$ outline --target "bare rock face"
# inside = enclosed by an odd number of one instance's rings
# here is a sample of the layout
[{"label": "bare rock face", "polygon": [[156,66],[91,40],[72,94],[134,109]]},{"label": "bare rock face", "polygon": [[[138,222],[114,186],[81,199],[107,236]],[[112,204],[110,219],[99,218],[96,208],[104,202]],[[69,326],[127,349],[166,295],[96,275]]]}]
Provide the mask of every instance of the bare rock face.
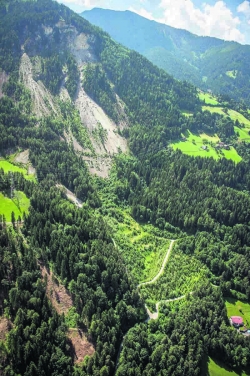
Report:
[{"label": "bare rock face", "polygon": [[37,117],[47,116],[51,114],[51,113],[58,114],[58,109],[57,109],[52,96],[48,90],[41,81],[35,81],[33,77],[33,67],[30,58],[25,52],[22,56],[21,61],[20,68],[19,72],[21,80],[30,91],[32,99],[33,105],[33,111]]},{"label": "bare rock face", "polygon": [[[27,40],[22,46],[23,54],[21,60],[19,73],[20,79],[30,91],[33,104],[33,112],[39,118],[50,115],[54,115],[61,116],[58,99],[65,102],[72,101],[65,86],[67,79],[67,73],[61,85],[60,92],[58,97],[53,96],[40,79],[42,59],[41,52],[43,47],[41,41],[51,48],[55,42],[55,38],[58,42],[55,49],[63,51],[65,49],[71,52],[76,61],[80,75],[80,79],[78,83],[78,89],[74,104],[80,115],[82,126],[87,128],[90,140],[93,146],[92,151],[84,149],[75,138],[70,129],[64,132],[64,139],[61,140],[72,144],[76,152],[82,154],[84,159],[88,165],[91,173],[96,174],[102,177],[107,177],[112,163],[112,156],[120,152],[126,152],[128,149],[127,140],[119,134],[121,130],[128,126],[128,122],[121,99],[116,94],[116,100],[117,112],[120,116],[117,124],[112,120],[108,116],[100,106],[92,99],[87,95],[81,83],[83,76],[83,69],[86,64],[98,62],[93,48],[94,42],[94,36],[83,33],[78,33],[77,29],[73,26],[67,24],[62,18],[54,27],[42,26],[39,33],[37,33],[32,40]],[[1,93],[1,80],[0,82],[0,95]],[[100,132],[104,137],[98,136]]]},{"label": "bare rock face", "polygon": [[[79,90],[78,96],[75,103],[78,110],[79,110],[82,122],[88,129],[91,135],[92,133],[91,140],[97,153],[100,154],[107,154],[111,155],[115,154],[120,150],[124,153],[127,149],[127,145],[126,141],[123,137],[118,134],[118,127],[106,114],[101,107],[88,96],[82,87]],[[98,142],[98,140],[94,138],[93,134],[98,126],[102,128],[106,135],[104,142]]]}]

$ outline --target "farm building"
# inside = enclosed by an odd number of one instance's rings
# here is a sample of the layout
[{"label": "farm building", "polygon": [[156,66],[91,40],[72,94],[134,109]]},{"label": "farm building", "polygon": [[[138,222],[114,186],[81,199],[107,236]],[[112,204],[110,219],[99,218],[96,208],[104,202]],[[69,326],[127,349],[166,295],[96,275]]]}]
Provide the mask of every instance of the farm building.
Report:
[{"label": "farm building", "polygon": [[239,328],[239,327],[244,325],[243,320],[243,318],[239,316],[231,316],[230,319],[231,325],[233,325],[235,327]]},{"label": "farm building", "polygon": [[226,150],[230,150],[230,145],[228,145],[223,142],[219,142],[216,146],[216,148],[222,148]]}]

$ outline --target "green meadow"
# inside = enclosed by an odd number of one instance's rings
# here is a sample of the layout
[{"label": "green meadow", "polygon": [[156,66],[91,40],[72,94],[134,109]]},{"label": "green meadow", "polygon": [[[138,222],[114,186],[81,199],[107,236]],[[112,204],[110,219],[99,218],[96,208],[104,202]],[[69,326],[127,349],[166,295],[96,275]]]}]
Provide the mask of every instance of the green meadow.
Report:
[{"label": "green meadow", "polygon": [[28,174],[28,173],[27,169],[20,167],[17,166],[13,164],[6,160],[0,160],[0,168],[2,168],[3,169],[5,173],[10,172],[17,172],[22,173],[27,180],[35,181],[35,176],[32,174]]},{"label": "green meadow", "polygon": [[203,106],[202,105],[202,110],[204,111],[206,110],[212,113],[217,113],[224,116],[228,116],[234,121],[238,120],[239,122],[243,124],[247,127],[250,127],[250,120],[248,120],[245,116],[234,110],[230,109],[226,110],[222,107]]},{"label": "green meadow", "polygon": [[250,128],[250,120],[249,120],[241,114],[238,112],[234,110],[230,110],[232,109],[228,110],[228,113],[231,119],[235,121],[236,120],[237,120],[241,123],[243,124],[248,128]]},{"label": "green meadow", "polygon": [[222,107],[214,107],[210,106],[206,105],[208,106],[202,106],[202,110],[205,111],[207,110],[208,111],[212,113],[217,113],[221,115],[226,116],[226,114],[223,109]]},{"label": "green meadow", "polygon": [[[213,359],[209,358],[208,363],[208,375],[211,376],[239,376],[239,375],[243,376],[247,376],[247,374],[245,372],[241,373],[237,373],[228,367],[224,364],[216,360],[215,362]],[[204,374],[202,375],[206,376],[207,376],[207,372],[206,375]]]},{"label": "green meadow", "polygon": [[16,191],[13,199],[11,199],[5,196],[1,193],[0,194],[0,215],[4,215],[7,223],[11,221],[11,213],[14,212],[16,220],[17,220],[19,216],[22,218],[24,213],[28,213],[30,202],[29,200],[24,193],[20,191]]},{"label": "green meadow", "polygon": [[[192,156],[211,157],[217,160],[223,157],[230,159],[236,162],[240,162],[242,158],[238,154],[236,150],[232,147],[230,147],[230,150],[220,149],[219,150],[215,148],[216,143],[221,139],[216,135],[210,136],[204,133],[197,135],[189,131],[186,135],[186,141],[179,141],[172,144],[173,150],[179,149],[185,154]],[[202,146],[207,145],[207,149],[203,151]]]},{"label": "green meadow", "polygon": [[240,128],[235,126],[234,128],[236,135],[238,132],[239,138],[239,139],[246,142],[250,142],[250,137],[249,130],[246,128]]},{"label": "green meadow", "polygon": [[219,103],[216,98],[212,95],[208,93],[206,93],[200,92],[199,95],[199,99],[206,104],[214,105],[218,105]]},{"label": "green meadow", "polygon": [[241,316],[243,319],[245,324],[250,327],[250,304],[248,303],[242,302],[242,301],[231,298],[227,298],[225,302],[227,310],[228,317],[235,316]]}]

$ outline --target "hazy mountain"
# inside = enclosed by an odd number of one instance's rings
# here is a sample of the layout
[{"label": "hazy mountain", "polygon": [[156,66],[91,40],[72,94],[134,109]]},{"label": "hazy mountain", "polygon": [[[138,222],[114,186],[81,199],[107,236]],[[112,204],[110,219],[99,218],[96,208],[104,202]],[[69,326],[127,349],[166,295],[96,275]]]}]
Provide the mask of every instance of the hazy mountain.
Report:
[{"label": "hazy mountain", "polygon": [[235,42],[228,42],[216,38],[196,36],[187,31],[175,28],[149,20],[129,11],[117,11],[94,8],[92,10],[83,12],[82,16],[91,22],[106,31],[117,41],[124,45],[141,53],[159,67],[164,69],[178,79],[182,80],[186,79],[199,87],[206,90],[210,89],[214,92],[227,94],[236,99],[242,98],[250,104],[250,70],[248,62],[250,58],[250,46],[245,45],[241,45]]}]

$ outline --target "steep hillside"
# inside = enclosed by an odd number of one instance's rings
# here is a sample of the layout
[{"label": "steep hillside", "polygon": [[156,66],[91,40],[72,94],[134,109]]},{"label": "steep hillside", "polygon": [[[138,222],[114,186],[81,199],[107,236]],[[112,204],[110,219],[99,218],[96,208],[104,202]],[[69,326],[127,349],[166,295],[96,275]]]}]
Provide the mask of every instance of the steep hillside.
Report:
[{"label": "steep hillside", "polygon": [[146,19],[136,14],[129,11],[122,12],[96,8],[82,13],[83,17],[109,33],[115,40],[132,49],[137,51],[142,54],[159,67],[171,74],[177,79],[186,80],[205,90],[209,89],[216,93],[222,93],[230,95],[232,98],[245,100],[250,105],[250,93],[249,89],[250,77],[250,72],[248,62],[250,55],[250,46],[244,46],[234,42],[227,42],[216,38],[206,37],[199,37],[184,30],[178,29]]},{"label": "steep hillside", "polygon": [[[250,113],[246,107],[225,96],[216,97],[198,90],[190,84],[178,81],[139,54],[116,43],[108,35],[65,7],[52,0],[24,1],[0,2],[0,58],[1,80],[0,117],[0,322],[0,375],[80,376],[147,375],[200,375],[205,367],[209,373],[208,357],[215,363],[218,359],[232,369],[247,374],[250,366],[250,345],[246,334],[234,330],[229,323],[225,302],[228,297],[247,303],[250,299],[249,253],[250,245],[250,144],[248,140]],[[10,221],[6,220],[6,201],[11,205]],[[190,145],[198,150],[197,154],[185,153]],[[19,192],[28,204],[24,211]]]}]

